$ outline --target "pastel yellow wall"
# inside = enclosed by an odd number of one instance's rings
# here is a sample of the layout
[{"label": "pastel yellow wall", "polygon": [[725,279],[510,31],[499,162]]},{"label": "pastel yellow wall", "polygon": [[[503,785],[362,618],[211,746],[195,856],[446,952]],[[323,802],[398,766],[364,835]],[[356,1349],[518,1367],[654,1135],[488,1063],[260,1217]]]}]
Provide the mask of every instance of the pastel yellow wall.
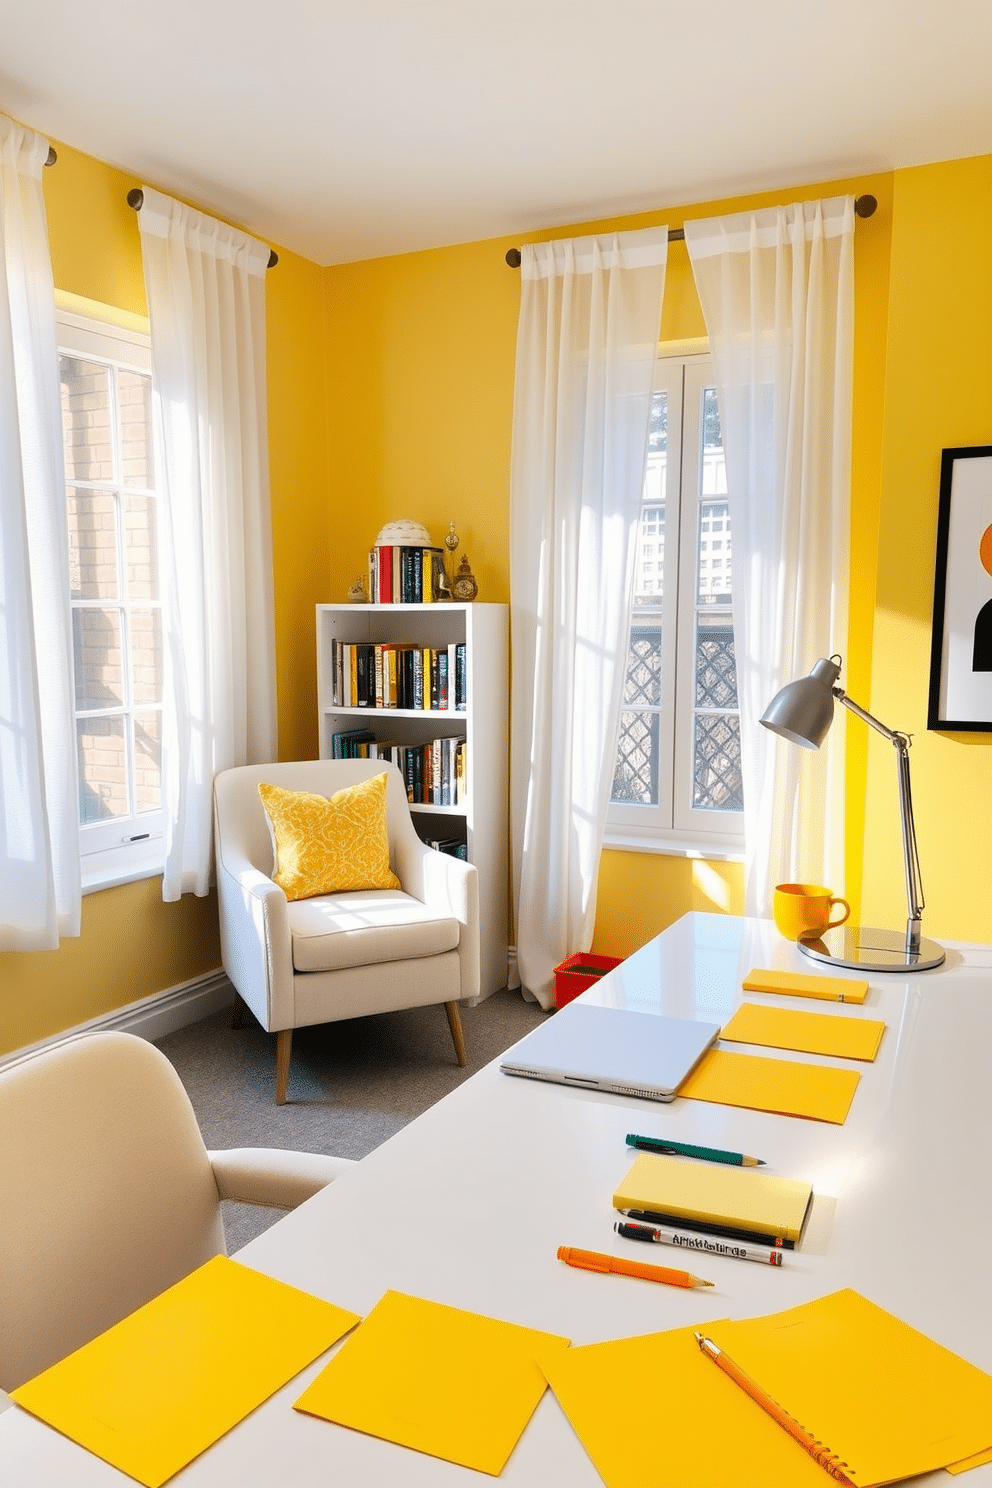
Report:
[{"label": "pastel yellow wall", "polygon": [[[454,520],[486,600],[509,599],[508,496],[513,369],[520,277],[504,265],[505,249],[521,239],[500,239],[323,270],[285,250],[268,278],[269,424],[281,758],[306,757],[317,751],[313,605],[345,597],[382,522],[403,516],[423,520],[438,540]],[[602,227],[633,227],[852,190],[876,195],[880,210],[857,230],[851,626],[844,678],[850,692],[895,726],[916,730],[912,764],[931,934],[992,941],[992,843],[988,829],[992,768],[989,736],[925,733],[938,468],[941,447],[992,441],[992,159],[985,158],[833,183],[531,234],[544,239]],[[50,953],[0,955],[0,1051],[18,1047],[219,966],[215,901],[190,898],[163,906],[158,878],[86,896],[82,937]],[[145,310],[136,219],[124,199],[134,179],[58,143],[59,161],[44,177],[55,279],[61,290],[140,314]],[[625,955],[688,909],[741,910],[740,865],[609,851],[603,859],[594,949]],[[904,909],[890,746],[856,726],[850,727],[847,894],[868,918],[897,923]],[[684,247],[672,244],[661,332],[666,341],[699,336],[704,329]]]},{"label": "pastel yellow wall", "polygon": [[[327,597],[332,514],[326,496],[326,452],[321,270],[307,261],[281,249],[279,266],[266,277],[269,381],[268,407],[275,581],[280,755],[286,759],[315,753],[314,604]],[[177,904],[162,904],[159,877],[88,895],[83,900],[82,935],[50,953],[0,953],[0,1052],[17,1048],[220,967],[216,899],[186,896]],[[43,174],[55,284],[59,290],[141,315],[146,314],[137,218],[125,201],[129,188],[142,183],[57,141],[58,163]]]},{"label": "pastel yellow wall", "polygon": [[[324,271],[328,401],[328,469],[335,528],[329,599],[341,600],[363,566],[380,524],[403,516],[423,521],[438,542],[453,518],[486,599],[505,603],[509,597],[508,503],[514,359],[520,280],[505,264],[505,249],[523,240],[504,238],[330,268]],[[595,230],[681,223],[686,215],[705,216],[779,202],[852,192],[877,196],[879,209],[856,233],[856,334],[853,526],[851,625],[845,676],[853,692],[866,691],[870,677],[881,433],[878,412],[883,397],[892,179],[886,174],[662,211],[527,235],[531,241]],[[594,948],[636,947],[692,906],[741,912],[742,878],[740,866],[645,854],[610,852],[603,857]],[[685,244],[670,246],[661,331],[663,341],[676,342],[706,335]],[[853,903],[859,898],[866,746],[855,733],[850,751],[849,843],[846,888]]]},{"label": "pastel yellow wall", "polygon": [[[923,928],[934,938],[992,941],[992,735],[926,731],[936,528],[941,450],[952,447],[992,444],[992,156],[898,171],[895,181],[887,367],[883,425],[878,574],[870,710],[891,727],[914,733],[911,760],[917,832],[927,906]],[[895,763],[891,746],[873,732],[870,737],[865,856],[864,916],[868,923],[899,926],[906,914]]]}]

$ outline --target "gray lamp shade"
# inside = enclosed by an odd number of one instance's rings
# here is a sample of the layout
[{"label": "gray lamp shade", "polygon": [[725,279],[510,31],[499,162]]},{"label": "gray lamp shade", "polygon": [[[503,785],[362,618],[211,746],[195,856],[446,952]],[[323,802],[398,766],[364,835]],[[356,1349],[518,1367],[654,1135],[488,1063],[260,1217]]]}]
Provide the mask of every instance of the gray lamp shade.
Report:
[{"label": "gray lamp shade", "polygon": [[840,673],[840,667],[832,660],[822,659],[817,661],[808,676],[789,683],[777,693],[760,720],[761,724],[793,743],[809,749],[819,748],[832,721],[834,702],[832,688]]}]

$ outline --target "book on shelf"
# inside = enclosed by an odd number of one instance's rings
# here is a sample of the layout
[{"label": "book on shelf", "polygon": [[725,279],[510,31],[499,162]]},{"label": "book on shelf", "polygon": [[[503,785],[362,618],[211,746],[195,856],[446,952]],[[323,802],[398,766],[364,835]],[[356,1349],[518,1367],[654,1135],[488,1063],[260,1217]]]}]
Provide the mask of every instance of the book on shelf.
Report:
[{"label": "book on shelf", "polygon": [[465,642],[453,642],[445,647],[422,646],[406,642],[343,642],[334,638],[331,643],[331,705],[343,707],[393,708],[421,711],[467,711]]},{"label": "book on shelf", "polygon": [[467,804],[467,742],[458,736],[443,737],[418,744],[376,739],[370,730],[359,729],[335,732],[332,736],[332,758],[379,758],[395,765],[403,776],[409,804],[445,807],[459,807]]},{"label": "book on shelf", "polygon": [[426,845],[442,853],[467,861],[467,843],[459,838],[448,838],[444,839],[432,838],[424,838]]},{"label": "book on shelf", "polygon": [[368,592],[372,603],[432,603],[448,596],[443,563],[443,549],[430,546],[396,546],[378,545],[370,549]]}]

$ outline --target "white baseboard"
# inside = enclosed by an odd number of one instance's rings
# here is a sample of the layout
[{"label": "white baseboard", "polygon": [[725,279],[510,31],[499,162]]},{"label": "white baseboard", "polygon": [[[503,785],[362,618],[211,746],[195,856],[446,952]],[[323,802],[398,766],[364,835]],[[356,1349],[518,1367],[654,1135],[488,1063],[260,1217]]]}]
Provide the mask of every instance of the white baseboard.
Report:
[{"label": "white baseboard", "polygon": [[151,1041],[187,1026],[233,1003],[234,990],[224,971],[215,971],[111,1011],[24,1047],[0,1056],[0,1067],[12,1060],[87,1032],[102,1031],[126,1031]]}]

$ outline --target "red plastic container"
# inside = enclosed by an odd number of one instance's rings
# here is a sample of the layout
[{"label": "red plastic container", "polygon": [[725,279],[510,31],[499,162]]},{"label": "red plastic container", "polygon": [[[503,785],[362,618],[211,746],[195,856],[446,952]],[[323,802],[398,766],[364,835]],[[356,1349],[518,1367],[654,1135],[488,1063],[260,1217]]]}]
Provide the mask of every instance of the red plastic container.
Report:
[{"label": "red plastic container", "polygon": [[624,958],[606,956],[589,953],[574,953],[554,969],[556,998],[556,1008],[560,1009],[621,963]]}]

